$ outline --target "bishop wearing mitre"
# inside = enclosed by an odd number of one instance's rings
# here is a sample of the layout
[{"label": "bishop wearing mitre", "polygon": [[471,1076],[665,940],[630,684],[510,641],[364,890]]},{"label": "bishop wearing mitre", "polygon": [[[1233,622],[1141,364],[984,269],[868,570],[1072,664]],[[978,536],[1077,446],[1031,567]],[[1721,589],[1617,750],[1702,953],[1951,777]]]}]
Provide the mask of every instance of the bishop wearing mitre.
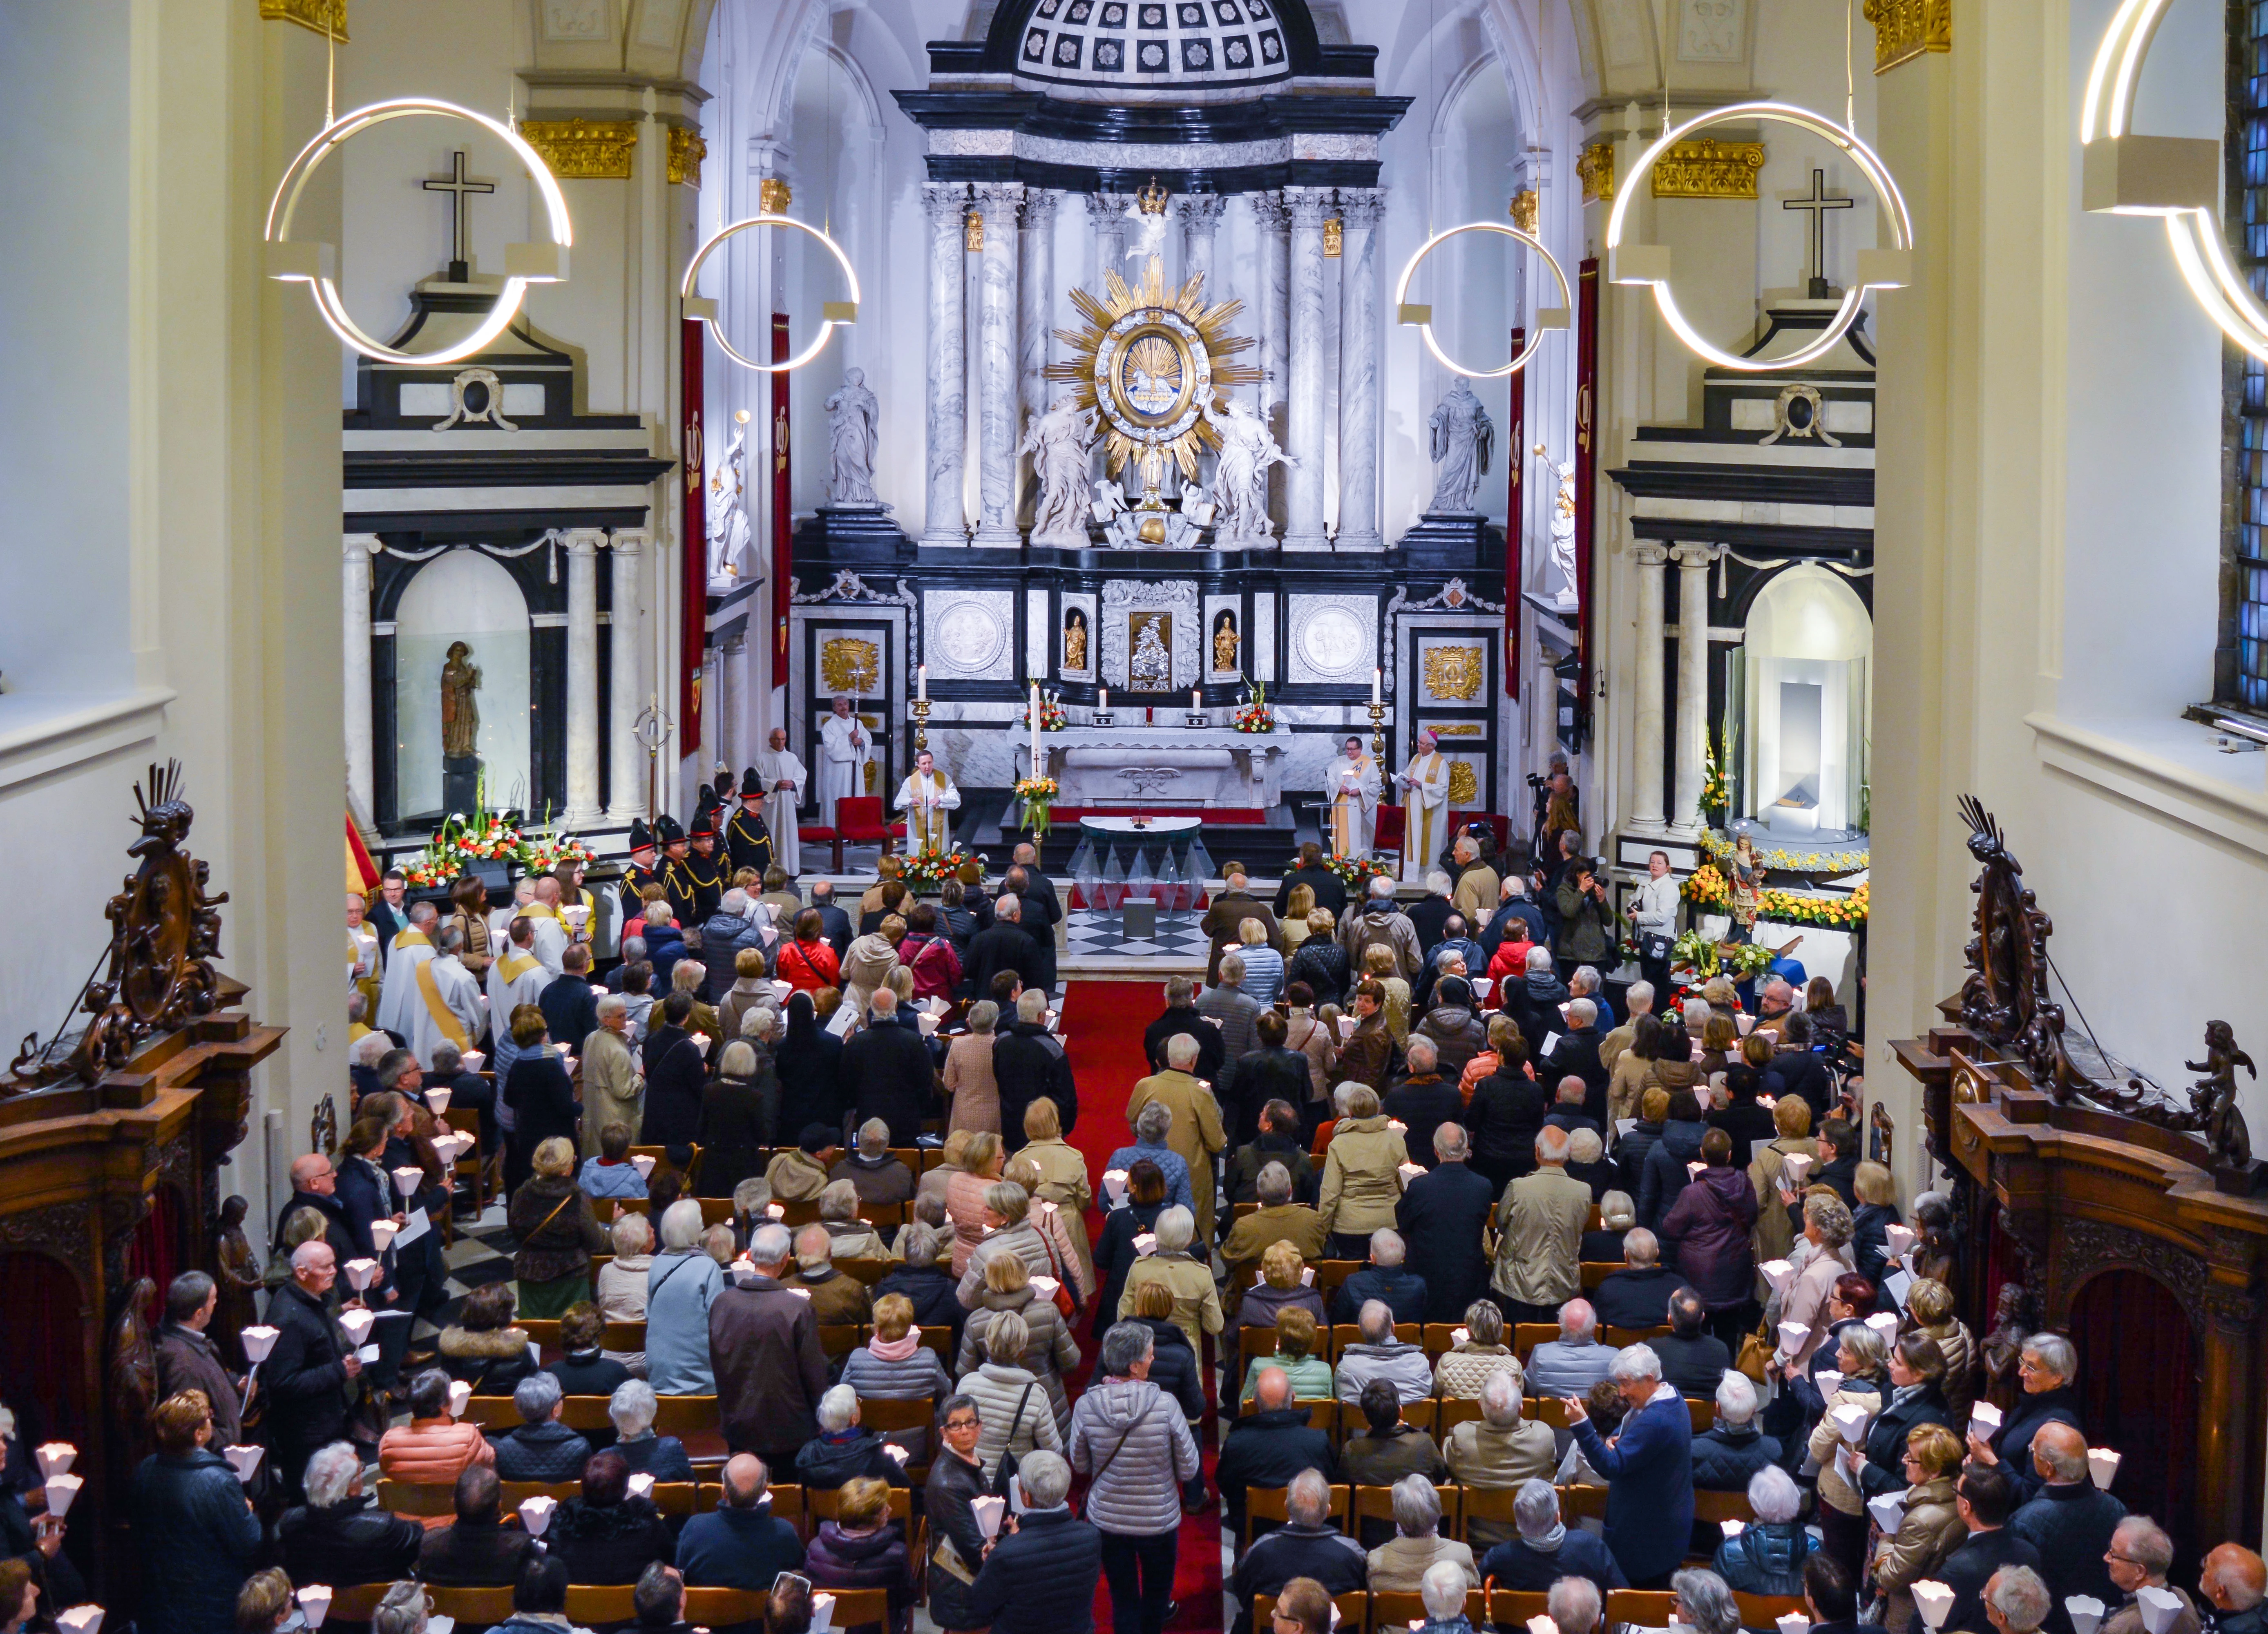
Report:
[{"label": "bishop wearing mitre", "polygon": [[1417,736],[1417,751],[1397,780],[1403,793],[1404,837],[1402,858],[1403,881],[1421,884],[1427,871],[1439,865],[1437,860],[1446,843],[1450,771],[1447,759],[1439,752],[1435,735],[1422,731]]},{"label": "bishop wearing mitre", "polygon": [[865,768],[872,754],[872,740],[853,710],[849,696],[838,694],[833,701],[832,712],[821,722],[818,798],[821,826],[838,828],[837,801],[864,793]]},{"label": "bishop wearing mitre", "polygon": [[1324,792],[1329,810],[1331,854],[1344,857],[1366,857],[1373,847],[1380,784],[1376,765],[1365,752],[1358,737],[1350,735],[1344,741],[1343,757],[1333,760],[1325,770]]},{"label": "bishop wearing mitre", "polygon": [[434,932],[435,954],[416,966],[406,1032],[420,1067],[431,1070],[435,1049],[446,1041],[462,1052],[475,1049],[485,1028],[486,1011],[480,981],[462,964],[463,931],[453,924]]},{"label": "bishop wearing mitre", "polygon": [[410,1031],[409,1012],[416,1002],[416,968],[436,955],[432,937],[438,924],[438,909],[430,900],[411,903],[407,911],[407,925],[394,935],[387,951],[385,973],[375,1025],[379,1030],[406,1037]]},{"label": "bishop wearing mitre", "polygon": [[788,734],[784,728],[774,727],[770,734],[768,749],[759,754],[754,771],[762,796],[762,813],[771,835],[776,860],[792,880],[799,873],[799,810],[809,775],[800,759],[787,748]]},{"label": "bishop wearing mitre", "polygon": [[902,783],[894,807],[907,813],[907,845],[910,854],[941,851],[950,847],[951,813],[961,806],[961,794],[950,777],[935,769],[932,753],[924,748],[917,755],[916,769]]}]

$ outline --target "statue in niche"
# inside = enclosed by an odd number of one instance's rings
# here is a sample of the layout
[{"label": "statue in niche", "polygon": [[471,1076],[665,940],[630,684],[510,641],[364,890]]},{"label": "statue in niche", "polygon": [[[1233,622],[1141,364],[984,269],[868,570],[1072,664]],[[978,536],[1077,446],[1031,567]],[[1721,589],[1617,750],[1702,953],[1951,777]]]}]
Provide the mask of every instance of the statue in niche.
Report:
[{"label": "statue in niche", "polygon": [[1550,544],[1553,563],[1564,580],[1556,598],[1557,607],[1566,611],[1578,607],[1576,548],[1576,497],[1573,461],[1553,462],[1544,444],[1537,444],[1533,453],[1557,475],[1557,486],[1550,523]]},{"label": "statue in niche", "polygon": [[2257,1080],[2257,1069],[2249,1055],[2238,1048],[2229,1024],[2222,1020],[2211,1020],[2205,1030],[2205,1059],[2201,1062],[2183,1062],[2186,1070],[2208,1075],[2192,1086],[2192,1103],[2198,1124],[2205,1130],[2214,1162],[2226,1167],[2244,1168],[2251,1162],[2249,1132],[2238,1104],[2238,1088],[2235,1074],[2240,1064]]},{"label": "statue in niche", "polygon": [[845,370],[843,386],[824,401],[828,415],[830,469],[828,490],[830,505],[881,508],[873,483],[879,444],[879,401],[864,385],[864,370],[855,367]]},{"label": "statue in niche", "polygon": [[1084,673],[1088,669],[1088,652],[1089,633],[1085,613],[1075,607],[1067,612],[1063,634],[1063,666],[1068,671]]},{"label": "statue in niche", "polygon": [[1221,547],[1268,544],[1273,538],[1267,510],[1267,474],[1271,465],[1296,465],[1298,460],[1285,453],[1254,410],[1241,400],[1229,399],[1219,411],[1209,404],[1204,416],[1221,439],[1212,490],[1215,501],[1215,544]]},{"label": "statue in niche", "polygon": [[1085,549],[1090,543],[1086,518],[1086,497],[1094,429],[1093,415],[1079,410],[1075,395],[1067,393],[1059,395],[1045,413],[1033,418],[1017,452],[1032,455],[1034,480],[1039,491],[1030,541],[1034,544]]},{"label": "statue in niche", "polygon": [[1436,489],[1425,510],[1432,514],[1470,514],[1480,479],[1489,473],[1495,427],[1484,407],[1469,388],[1469,379],[1460,375],[1429,418],[1430,453],[1437,469]]},{"label": "statue in niche", "polygon": [[1215,674],[1241,673],[1238,659],[1241,640],[1233,611],[1224,607],[1217,616],[1212,631],[1212,670]]},{"label": "statue in niche", "polygon": [[736,414],[737,425],[724,459],[709,484],[707,527],[710,579],[736,580],[744,576],[750,564],[752,530],[746,509],[745,480],[746,409]]},{"label": "statue in niche", "polygon": [[460,640],[451,643],[440,676],[440,701],[444,760],[467,760],[476,754],[480,717],[475,695],[481,685],[481,670],[468,662],[472,651],[468,643]]}]

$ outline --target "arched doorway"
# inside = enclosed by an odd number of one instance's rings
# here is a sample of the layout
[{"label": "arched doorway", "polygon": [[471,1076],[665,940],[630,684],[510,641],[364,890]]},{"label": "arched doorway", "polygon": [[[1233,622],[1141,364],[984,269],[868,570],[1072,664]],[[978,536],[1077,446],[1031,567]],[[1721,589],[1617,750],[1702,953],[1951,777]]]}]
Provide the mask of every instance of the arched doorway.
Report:
[{"label": "arched doorway", "polygon": [[2110,1490],[2133,1513],[2149,1515],[2168,1529],[2177,1546],[2175,1580],[2192,1585],[2201,1551],[2195,1527],[2191,1468],[2198,1442],[2198,1358],[2190,1314],[2169,1287],[2138,1270],[2115,1267],[2084,1282],[2072,1300],[2068,1331],[2079,1351],[2086,1429],[2092,1445],[2116,1447],[2123,1456]]},{"label": "arched doorway", "polygon": [[1745,704],[1741,711],[1744,776],[1739,813],[1779,832],[1810,834],[1850,829],[1861,814],[1870,720],[1871,619],[1863,602],[1841,577],[1816,565],[1801,564],[1774,576],[1759,593],[1750,608],[1741,659]]},{"label": "arched doorway", "polygon": [[469,809],[469,797],[451,800],[444,784],[441,676],[452,648],[460,641],[468,650],[465,660],[481,672],[474,702],[479,718],[475,749],[489,807],[526,806],[532,792],[531,628],[526,599],[508,569],[477,549],[461,548],[445,552],[422,567],[401,594],[394,619],[398,809],[405,821]]}]

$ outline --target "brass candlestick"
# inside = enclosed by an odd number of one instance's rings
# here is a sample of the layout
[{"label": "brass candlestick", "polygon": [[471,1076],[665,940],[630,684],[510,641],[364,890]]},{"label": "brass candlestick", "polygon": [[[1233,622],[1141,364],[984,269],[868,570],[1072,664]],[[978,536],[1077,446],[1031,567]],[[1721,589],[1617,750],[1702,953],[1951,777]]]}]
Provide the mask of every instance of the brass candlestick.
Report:
[{"label": "brass candlestick", "polygon": [[1381,783],[1381,797],[1385,803],[1392,803],[1393,790],[1391,776],[1385,759],[1385,740],[1383,733],[1386,709],[1381,701],[1373,701],[1368,707],[1373,730],[1371,747],[1374,761],[1378,767]]},{"label": "brass candlestick", "polygon": [[932,707],[926,697],[917,697],[911,705],[916,726],[915,747],[917,754],[927,747],[926,723]]}]

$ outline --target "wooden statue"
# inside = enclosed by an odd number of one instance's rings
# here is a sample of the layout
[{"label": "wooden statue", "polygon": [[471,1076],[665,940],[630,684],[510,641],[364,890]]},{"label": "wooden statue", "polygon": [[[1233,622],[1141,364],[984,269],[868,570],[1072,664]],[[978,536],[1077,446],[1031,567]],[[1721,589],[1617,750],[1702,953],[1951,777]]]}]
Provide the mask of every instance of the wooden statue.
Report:
[{"label": "wooden statue", "polygon": [[107,1439],[114,1491],[125,1491],[141,1459],[153,1450],[150,1431],[150,1416],[157,1402],[158,1378],[154,1349],[147,1313],[157,1299],[156,1282],[147,1277],[136,1278],[122,1294],[112,1321],[106,1356],[106,1380],[113,1433]]},{"label": "wooden statue", "polygon": [[231,1363],[239,1360],[239,1340],[243,1329],[256,1322],[255,1295],[264,1285],[263,1268],[244,1227],[248,1205],[243,1197],[232,1195],[223,1203],[215,1227],[216,1262],[213,1273],[218,1292],[217,1307],[208,1334]]},{"label": "wooden statue", "polygon": [[2248,1129],[2239,1107],[2235,1070],[2241,1064],[2256,1081],[2258,1074],[2250,1056],[2237,1047],[2230,1024],[2223,1020],[2211,1020],[2205,1030],[2205,1060],[2183,1064],[2186,1070],[2208,1075],[2192,1086],[2193,1109],[2204,1130],[2216,1166],[2244,1169],[2251,1162]]},{"label": "wooden statue", "polygon": [[1981,1347],[1988,1389],[2004,1400],[2012,1400],[2021,1388],[2016,1377],[2022,1343],[2033,1330],[2030,1322],[2030,1299],[2021,1284],[2012,1280],[2001,1284],[1997,1300],[1994,1325],[1984,1340]]}]

